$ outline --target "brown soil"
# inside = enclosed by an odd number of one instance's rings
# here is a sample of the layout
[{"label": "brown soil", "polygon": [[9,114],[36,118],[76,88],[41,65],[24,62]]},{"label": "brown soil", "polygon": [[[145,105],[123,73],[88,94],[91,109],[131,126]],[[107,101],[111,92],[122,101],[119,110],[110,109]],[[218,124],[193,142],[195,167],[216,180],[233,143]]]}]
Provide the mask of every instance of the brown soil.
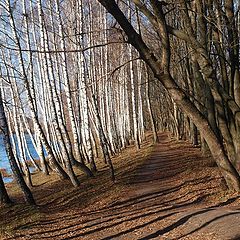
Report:
[{"label": "brown soil", "polygon": [[[33,191],[39,205],[38,209],[29,207],[23,204],[12,207],[5,207],[0,210],[1,227],[6,239],[90,239],[97,240],[102,239],[121,239],[126,240],[139,239],[215,239],[219,240],[240,239],[240,230],[239,226],[240,214],[240,199],[238,195],[227,191],[221,176],[211,158],[202,157],[199,149],[193,147],[185,142],[178,142],[169,138],[167,134],[160,134],[160,144],[153,147],[148,143],[138,152],[130,148],[114,159],[118,179],[115,184],[111,183],[107,169],[101,168],[96,178],[88,180],[81,176],[82,182],[80,189],[73,189],[69,183],[57,181],[53,178],[49,183],[36,177],[38,184]],[[19,194],[12,195],[17,201],[21,201]],[[5,225],[9,230],[3,229]]]}]

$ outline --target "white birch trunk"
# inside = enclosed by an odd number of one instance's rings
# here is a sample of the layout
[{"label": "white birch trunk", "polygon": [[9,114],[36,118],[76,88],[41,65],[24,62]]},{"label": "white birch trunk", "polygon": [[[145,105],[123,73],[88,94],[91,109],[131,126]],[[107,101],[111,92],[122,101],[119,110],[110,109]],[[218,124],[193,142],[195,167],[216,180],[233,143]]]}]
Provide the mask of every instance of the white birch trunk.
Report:
[{"label": "white birch trunk", "polygon": [[78,137],[76,124],[74,116],[73,107],[71,96],[70,82],[68,70],[67,55],[65,39],[64,40],[63,24],[61,15],[60,10],[59,0],[56,0],[55,2],[57,17],[59,24],[59,28],[60,42],[61,48],[64,52],[60,54],[63,60],[62,64],[63,66],[63,74],[65,87],[64,89],[66,94],[66,98],[68,110],[70,124],[73,137],[74,146],[75,158],[78,159],[80,158],[79,139]]},{"label": "white birch trunk", "polygon": [[[137,149],[140,149],[139,137],[138,132],[138,122],[137,117],[136,102],[135,91],[134,74],[133,63],[134,62],[130,61],[130,72],[131,90],[132,107],[133,121],[133,130],[135,145]],[[129,50],[129,54],[130,60],[133,59],[132,48],[130,45],[128,49]]]}]

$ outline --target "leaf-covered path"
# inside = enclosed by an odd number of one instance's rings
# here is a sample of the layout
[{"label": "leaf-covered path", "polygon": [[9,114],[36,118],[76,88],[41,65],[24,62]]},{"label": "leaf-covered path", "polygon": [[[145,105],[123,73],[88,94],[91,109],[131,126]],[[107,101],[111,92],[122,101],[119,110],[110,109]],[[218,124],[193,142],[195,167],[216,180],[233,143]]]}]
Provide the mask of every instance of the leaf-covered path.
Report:
[{"label": "leaf-covered path", "polygon": [[234,239],[240,239],[240,227],[239,229],[240,216],[239,197],[224,190],[222,179],[217,169],[212,162],[210,158],[202,157],[199,150],[184,142],[178,142],[169,138],[167,134],[160,134],[160,143],[155,146],[152,153],[148,159],[131,174],[126,176],[130,178],[127,184],[112,196],[106,196],[106,199],[100,199],[85,208],[75,208],[60,211],[54,214],[49,214],[37,224],[31,226],[22,227],[22,232],[9,239],[79,239],[83,240],[118,239],[128,240],[139,239],[213,239],[221,240]]}]

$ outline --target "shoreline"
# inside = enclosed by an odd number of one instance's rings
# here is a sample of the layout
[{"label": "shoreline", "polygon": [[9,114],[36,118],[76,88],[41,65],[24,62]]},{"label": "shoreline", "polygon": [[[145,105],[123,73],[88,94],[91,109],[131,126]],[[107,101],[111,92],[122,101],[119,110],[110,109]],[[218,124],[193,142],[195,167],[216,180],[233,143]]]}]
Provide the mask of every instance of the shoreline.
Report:
[{"label": "shoreline", "polygon": [[[0,167],[0,172],[2,176],[4,183],[6,184],[10,183],[14,181],[14,178],[11,168],[6,168]],[[29,168],[31,173],[33,173],[37,170],[36,169],[30,160],[27,160],[27,164]],[[39,159],[35,159],[35,161],[38,165],[39,163]]]},{"label": "shoreline", "polygon": [[0,171],[3,178],[6,178],[13,177],[12,173],[10,172],[9,171],[7,168],[0,168]]}]

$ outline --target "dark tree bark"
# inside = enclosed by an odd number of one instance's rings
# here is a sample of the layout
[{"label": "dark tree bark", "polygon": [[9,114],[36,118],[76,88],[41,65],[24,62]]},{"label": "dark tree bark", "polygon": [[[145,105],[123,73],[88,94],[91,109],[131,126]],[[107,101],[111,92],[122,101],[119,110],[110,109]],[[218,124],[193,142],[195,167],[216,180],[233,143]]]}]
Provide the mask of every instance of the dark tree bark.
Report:
[{"label": "dark tree bark", "polygon": [[2,175],[0,172],[0,204],[11,204],[12,202],[8,194],[3,181]]},{"label": "dark tree bark", "polygon": [[36,204],[32,194],[25,181],[22,175],[18,166],[12,149],[11,144],[9,133],[9,130],[5,113],[2,99],[1,90],[0,93],[0,129],[3,135],[3,139],[5,146],[7,154],[10,164],[13,174],[22,191],[24,194],[25,199],[29,204],[34,205]]}]

